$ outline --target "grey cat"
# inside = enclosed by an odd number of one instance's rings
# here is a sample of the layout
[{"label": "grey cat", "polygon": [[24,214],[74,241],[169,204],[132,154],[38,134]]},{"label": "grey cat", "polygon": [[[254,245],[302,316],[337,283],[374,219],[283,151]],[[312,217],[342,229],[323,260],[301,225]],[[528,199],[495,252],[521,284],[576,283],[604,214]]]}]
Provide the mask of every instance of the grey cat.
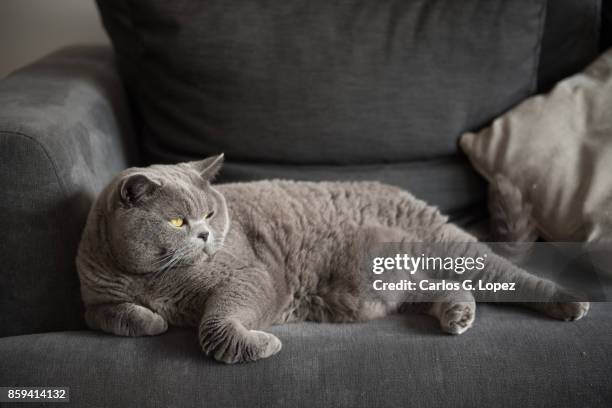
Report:
[{"label": "grey cat", "polygon": [[[374,182],[320,182],[265,181],[212,186],[211,181],[222,166],[223,156],[216,156],[197,162],[128,169],[118,175],[100,194],[91,210],[78,252],[77,263],[87,324],[92,328],[124,336],[156,335],[167,331],[168,324],[197,327],[199,342],[205,353],[224,363],[248,362],[271,356],[281,350],[281,340],[261,330],[271,325],[294,321],[354,322],[368,320],[406,309],[415,309],[436,316],[445,332],[459,334],[471,327],[475,317],[476,292],[437,290],[425,297],[418,291],[411,295],[383,296],[369,290],[368,277],[360,271],[359,260],[368,249],[380,242],[428,242],[447,243],[476,242],[475,238],[452,224],[434,208],[398,188]],[[512,279],[535,294],[555,298],[566,293],[553,283],[531,275],[502,258],[490,254],[488,266],[479,277],[490,282]],[[575,301],[528,304],[555,318],[566,320],[579,319],[587,313],[589,303]]]}]

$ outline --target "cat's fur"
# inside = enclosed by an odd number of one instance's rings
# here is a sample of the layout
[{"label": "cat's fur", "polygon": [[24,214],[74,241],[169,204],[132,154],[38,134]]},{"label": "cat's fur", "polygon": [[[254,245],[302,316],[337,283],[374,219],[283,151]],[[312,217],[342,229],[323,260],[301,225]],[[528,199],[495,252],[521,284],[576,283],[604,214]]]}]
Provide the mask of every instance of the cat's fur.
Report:
[{"label": "cat's fur", "polygon": [[497,174],[493,178],[489,186],[488,205],[490,220],[491,241],[500,243],[496,246],[496,251],[506,257],[516,262],[523,260],[529,255],[538,236],[532,213],[532,205],[527,201],[519,188],[503,175]]},{"label": "cat's fur", "polygon": [[[123,336],[157,335],[166,331],[168,324],[196,326],[202,351],[225,363],[253,361],[273,355],[282,348],[279,338],[260,330],[274,324],[305,320],[339,322],[363,321],[398,311],[413,302],[416,308],[438,318],[444,331],[458,335],[470,327],[475,317],[475,300],[471,292],[435,292],[435,302],[420,304],[418,297],[390,299],[367,291],[358,263],[364,251],[379,242],[476,242],[474,237],[451,224],[437,210],[398,188],[372,182],[361,183],[268,181],[211,186],[210,181],[222,165],[221,155],[198,162],[128,169],[117,176],[99,196],[91,211],[78,253],[77,262],[88,326]],[[563,293],[555,284],[532,276],[503,259],[491,254],[487,269],[477,277],[489,281],[515,281],[537,294],[554,298]],[[570,320],[581,318],[588,310],[588,303],[580,302],[534,304],[532,306],[556,318]],[[167,220],[183,216],[187,221],[185,227],[175,228]],[[202,218],[212,210],[215,214],[209,219]]]}]

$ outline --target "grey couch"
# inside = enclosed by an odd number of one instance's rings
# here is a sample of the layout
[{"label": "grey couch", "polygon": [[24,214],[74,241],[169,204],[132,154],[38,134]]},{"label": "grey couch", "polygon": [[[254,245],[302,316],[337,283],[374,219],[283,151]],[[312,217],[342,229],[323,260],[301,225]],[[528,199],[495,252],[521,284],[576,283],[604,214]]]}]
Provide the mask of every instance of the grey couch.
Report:
[{"label": "grey couch", "polygon": [[[137,407],[204,406],[224,407],[317,406],[368,407],[378,406],[609,407],[612,403],[612,303],[594,303],[588,318],[567,325],[512,306],[480,305],[475,328],[458,338],[441,334],[434,320],[424,316],[400,316],[363,324],[340,325],[303,323],[276,327],[270,330],[285,342],[280,355],[251,365],[227,366],[216,363],[199,352],[195,332],[176,328],[161,336],[149,338],[121,338],[85,330],[73,258],[86,215],[96,193],[122,168],[147,162],[140,147],[141,129],[137,103],[126,95],[117,71],[114,52],[108,47],[72,47],[53,54],[0,81],[0,277],[0,386],[70,386],[71,405],[82,407]],[[485,217],[483,206],[485,187],[458,152],[451,157],[432,158],[394,166],[386,164],[358,169],[336,166],[282,168],[281,173],[305,179],[374,178],[401,185],[452,213],[454,220],[465,225]],[[601,1],[554,0],[549,7],[539,65],[538,88],[543,91],[596,56],[599,40]],[[252,162],[248,167],[231,163],[225,180],[265,177],[276,167]]]}]

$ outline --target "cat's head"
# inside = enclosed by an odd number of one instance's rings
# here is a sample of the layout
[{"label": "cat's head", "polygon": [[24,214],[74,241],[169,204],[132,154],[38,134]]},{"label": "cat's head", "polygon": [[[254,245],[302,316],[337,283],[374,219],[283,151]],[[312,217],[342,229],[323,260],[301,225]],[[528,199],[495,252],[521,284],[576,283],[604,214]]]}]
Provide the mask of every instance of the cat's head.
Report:
[{"label": "cat's head", "polygon": [[169,165],[156,165],[145,168],[128,169],[117,177],[109,193],[105,221],[107,242],[113,259],[125,270],[131,273],[146,273],[166,270],[181,265],[192,264],[209,259],[221,248],[229,228],[229,217],[225,197],[210,184],[222,165],[223,154],[200,161]]}]

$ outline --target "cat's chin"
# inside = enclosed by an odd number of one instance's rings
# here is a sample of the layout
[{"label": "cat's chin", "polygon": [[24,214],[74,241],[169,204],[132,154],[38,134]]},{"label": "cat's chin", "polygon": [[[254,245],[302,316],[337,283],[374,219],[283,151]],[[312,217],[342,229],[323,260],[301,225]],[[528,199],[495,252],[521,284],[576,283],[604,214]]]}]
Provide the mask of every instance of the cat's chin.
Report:
[{"label": "cat's chin", "polygon": [[215,255],[217,251],[211,248],[206,247],[202,252],[201,259],[202,261],[207,262],[211,262],[214,258]]}]

